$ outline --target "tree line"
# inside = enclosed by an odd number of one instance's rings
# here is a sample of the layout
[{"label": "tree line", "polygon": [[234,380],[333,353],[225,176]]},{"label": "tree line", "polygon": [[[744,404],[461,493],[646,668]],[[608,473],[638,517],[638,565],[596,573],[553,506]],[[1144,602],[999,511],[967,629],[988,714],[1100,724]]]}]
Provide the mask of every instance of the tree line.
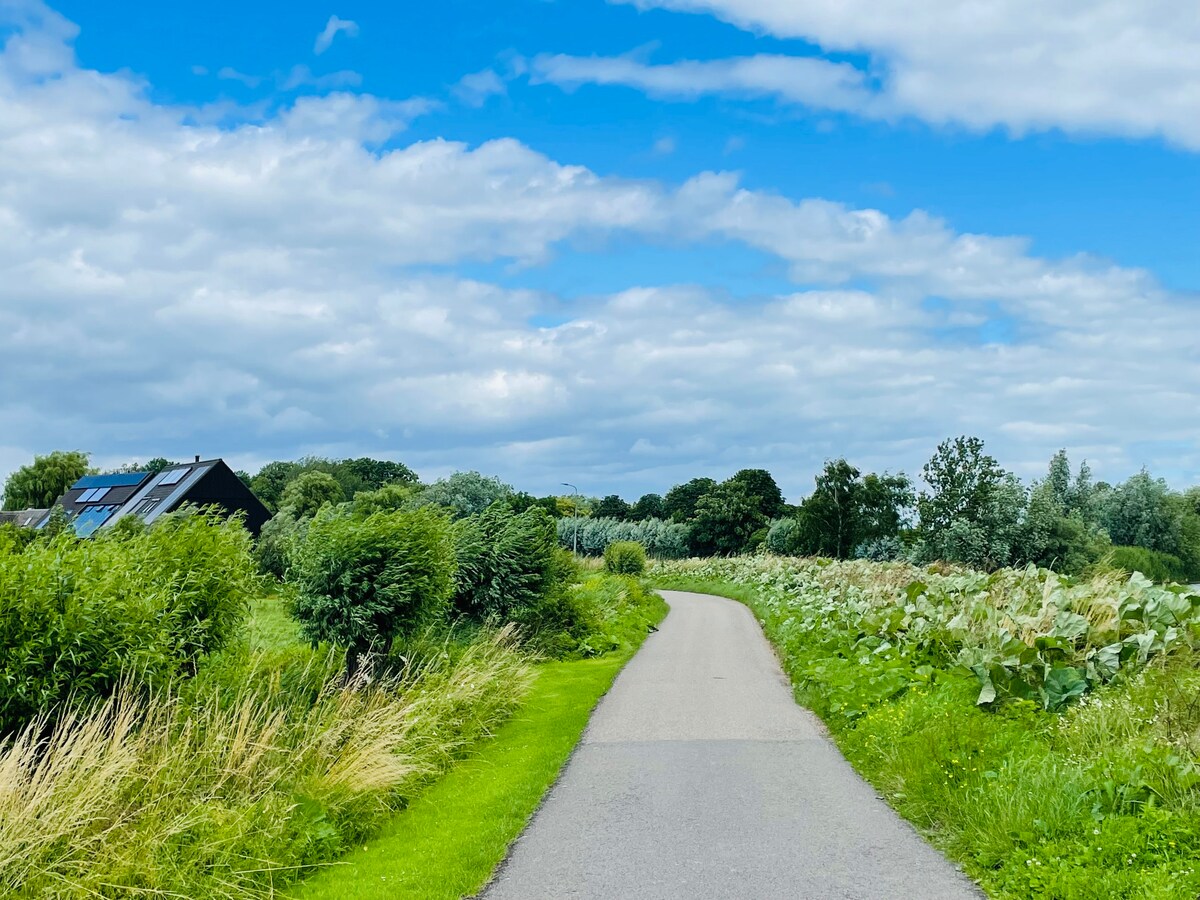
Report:
[{"label": "tree line", "polygon": [[[923,468],[920,490],[905,473],[865,473],[843,458],[827,461],[804,501],[791,506],[769,470],[745,468],[723,481],[701,476],[630,502],[615,494],[591,498],[557,495],[536,496],[479,472],[459,472],[425,485],[404,463],[365,457],[338,460],[316,457],[266,463],[254,474],[238,473],[275,516],[265,529],[259,552],[266,569],[281,574],[282,558],[272,558],[272,541],[309,519],[325,505],[350,505],[360,514],[433,505],[450,510],[455,517],[476,516],[498,501],[517,514],[536,507],[557,520],[561,544],[597,556],[615,540],[636,540],[661,557],[732,555],[765,548],[781,554],[957,562],[986,570],[1030,563],[1076,573],[1104,558],[1165,580],[1200,579],[1200,486],[1178,493],[1144,470],[1117,484],[1094,480],[1086,461],[1074,470],[1064,450],[1053,455],[1045,476],[1026,486],[987,452],[982,439],[963,436],[943,441]],[[78,477],[93,471],[84,453],[57,451],[13,472],[5,486],[4,509],[50,506]],[[160,458],[122,468],[158,470],[172,463]]]}]

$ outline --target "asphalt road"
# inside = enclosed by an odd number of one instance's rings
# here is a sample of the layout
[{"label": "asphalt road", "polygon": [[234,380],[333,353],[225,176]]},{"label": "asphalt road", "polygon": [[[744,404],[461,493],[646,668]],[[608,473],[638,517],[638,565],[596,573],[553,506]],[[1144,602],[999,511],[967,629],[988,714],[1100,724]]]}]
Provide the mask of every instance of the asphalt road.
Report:
[{"label": "asphalt road", "polygon": [[600,705],[571,761],[483,897],[487,900],[535,900],[539,898],[689,898],[871,898],[935,900],[982,897],[975,886],[899,817],[858,777],[827,737],[815,716],[795,704],[775,657],[748,609],[733,601],[704,595],[664,592],[672,612],[621,674]]}]

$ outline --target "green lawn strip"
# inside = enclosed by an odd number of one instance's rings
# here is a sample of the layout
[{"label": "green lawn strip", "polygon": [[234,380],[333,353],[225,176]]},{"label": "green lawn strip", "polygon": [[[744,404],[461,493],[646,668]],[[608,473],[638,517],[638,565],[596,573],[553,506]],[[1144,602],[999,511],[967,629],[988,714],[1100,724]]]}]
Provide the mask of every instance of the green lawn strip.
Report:
[{"label": "green lawn strip", "polygon": [[635,648],[597,659],[539,664],[537,678],[521,710],[477,754],[455,767],[401,813],[371,842],[292,890],[298,900],[367,900],[371,898],[458,898],[472,895],[482,888],[539,805],[578,742],[594,708]]}]

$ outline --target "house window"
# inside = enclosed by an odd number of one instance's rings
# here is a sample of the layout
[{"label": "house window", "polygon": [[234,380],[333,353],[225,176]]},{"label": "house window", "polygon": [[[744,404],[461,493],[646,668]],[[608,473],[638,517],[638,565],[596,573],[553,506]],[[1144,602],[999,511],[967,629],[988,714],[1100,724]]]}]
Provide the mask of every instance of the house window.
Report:
[{"label": "house window", "polygon": [[190,468],[183,468],[165,472],[159,480],[159,485],[170,485],[178,483],[186,475],[190,472]]},{"label": "house window", "polygon": [[133,511],[135,515],[143,517],[155,509],[161,501],[157,499],[148,499],[141,502]]}]

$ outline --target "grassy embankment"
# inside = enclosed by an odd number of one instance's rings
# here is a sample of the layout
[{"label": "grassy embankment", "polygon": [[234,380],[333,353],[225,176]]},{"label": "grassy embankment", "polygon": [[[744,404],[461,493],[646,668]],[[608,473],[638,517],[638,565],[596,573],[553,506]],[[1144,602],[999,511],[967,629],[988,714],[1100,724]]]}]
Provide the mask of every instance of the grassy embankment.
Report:
[{"label": "grassy embankment", "polygon": [[[110,699],[60,714],[51,728],[38,721],[0,746],[0,896],[59,899],[120,896],[275,897],[299,876],[372,842],[389,823],[387,857],[415,853],[423,862],[408,873],[420,896],[457,896],[458,884],[484,880],[565,759],[593,705],[662,603],[602,578],[588,588],[597,600],[595,642],[613,654],[598,661],[537,664],[502,634],[477,630],[463,637],[426,637],[423,645],[406,649],[410,662],[365,690],[341,691],[341,653],[303,644],[278,600],[258,599],[243,639],[203,662],[196,676],[150,691],[130,686]],[[456,781],[438,782],[482,746],[492,750]],[[403,838],[408,813],[432,788],[443,793],[422,806],[424,819]],[[320,879],[330,887],[352,884],[352,869],[338,866]],[[485,816],[474,800],[492,795]],[[491,745],[487,741],[503,729],[505,738]],[[474,838],[463,825],[477,819]],[[385,896],[405,895],[393,887]]]},{"label": "grassy embankment", "polygon": [[302,900],[364,900],[405,897],[453,900],[474,894],[483,887],[545,795],[580,738],[593,709],[624,664],[637,650],[651,625],[661,620],[667,609],[659,597],[645,594],[635,582],[593,577],[584,583],[607,612],[599,640],[608,654],[597,658],[542,662],[536,665],[533,685],[515,716],[476,752],[445,775],[363,847],[294,889],[290,895]]},{"label": "grassy embankment", "polygon": [[657,586],[723,595],[744,602],[756,613],[795,685],[797,700],[820,714],[851,763],[904,815],[994,896],[1000,898],[1194,898],[1200,894],[1200,663],[1196,650],[1198,598],[1110,575],[1075,582],[1044,573],[940,574],[906,567],[766,560],[667,565],[655,576]]}]

